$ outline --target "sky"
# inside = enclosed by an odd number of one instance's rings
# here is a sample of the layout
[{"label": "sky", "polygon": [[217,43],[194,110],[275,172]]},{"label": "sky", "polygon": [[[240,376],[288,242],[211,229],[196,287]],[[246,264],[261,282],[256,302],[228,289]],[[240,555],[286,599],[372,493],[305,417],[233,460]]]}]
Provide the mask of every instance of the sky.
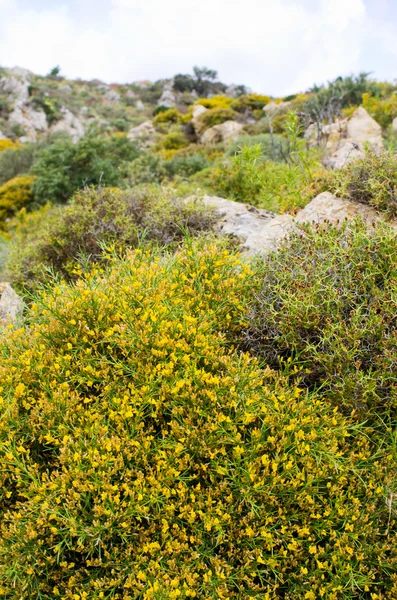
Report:
[{"label": "sky", "polygon": [[279,96],[306,90],[315,83],[319,84],[343,75],[371,72],[373,77],[394,81],[397,77],[397,0],[0,0],[0,65],[7,67],[20,66],[45,76],[55,65],[60,65],[62,74],[68,78],[97,79],[107,82],[129,83],[140,80],[155,80],[172,77],[175,73],[191,73],[193,65],[204,66],[216,70],[222,82],[248,85],[254,91]]}]

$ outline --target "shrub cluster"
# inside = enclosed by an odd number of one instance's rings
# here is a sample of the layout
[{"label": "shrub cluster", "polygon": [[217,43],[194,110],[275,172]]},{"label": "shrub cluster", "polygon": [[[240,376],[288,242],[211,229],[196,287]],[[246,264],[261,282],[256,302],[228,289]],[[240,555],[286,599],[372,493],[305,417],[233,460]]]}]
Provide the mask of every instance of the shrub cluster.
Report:
[{"label": "shrub cluster", "polygon": [[264,263],[262,287],[256,298],[249,317],[250,324],[245,333],[245,349],[249,349],[271,366],[282,369],[284,361],[291,361],[298,366],[305,385],[311,389],[318,388],[339,407],[350,413],[354,410],[364,420],[375,413],[391,411],[394,419],[397,415],[397,361],[395,315],[395,303],[397,299],[397,241],[394,230],[385,225],[379,226],[369,233],[365,225],[359,221],[345,224],[340,231],[329,226],[304,230],[301,235],[296,235]]},{"label": "shrub cluster", "polygon": [[392,456],[375,452],[361,426],[352,427],[336,408],[260,369],[255,359],[231,349],[229,339],[238,332],[252,286],[252,271],[239,258],[207,240],[188,245],[173,257],[134,251],[122,260],[115,258],[105,271],[94,271],[74,286],[57,286],[40,297],[32,309],[27,328],[4,331],[0,354],[0,594],[10,600],[37,598],[140,600],[188,598],[219,599],[263,598],[269,600],[361,599],[396,598],[396,525],[393,501],[396,471]]},{"label": "shrub cluster", "polygon": [[390,216],[397,216],[397,157],[394,153],[378,152],[368,149],[363,157],[349,163],[342,170],[328,171],[319,182],[321,188],[333,192],[336,196],[369,205],[376,209],[386,212]]},{"label": "shrub cluster", "polygon": [[22,208],[26,207],[33,201],[33,196],[32,187],[34,183],[34,177],[24,175],[13,178],[6,183],[0,186],[0,229],[4,229],[5,222],[9,219]]},{"label": "shrub cluster", "polygon": [[48,277],[48,269],[69,279],[75,279],[81,273],[76,263],[79,257],[84,255],[86,263],[98,261],[101,257],[103,244],[115,244],[119,247],[135,247],[143,241],[155,243],[162,247],[174,245],[182,239],[187,231],[192,235],[200,231],[208,230],[214,222],[214,217],[211,211],[198,206],[193,202],[186,202],[175,199],[170,194],[146,187],[145,189],[122,190],[110,188],[88,189],[78,193],[66,207],[52,209],[46,208],[25,217],[12,233],[13,237],[7,267],[9,273],[15,284],[31,290]]},{"label": "shrub cluster", "polygon": [[205,130],[210,128],[216,125],[221,124],[229,120],[234,120],[237,115],[232,109],[228,108],[212,108],[203,113],[197,118],[196,129],[199,133],[203,133]]}]

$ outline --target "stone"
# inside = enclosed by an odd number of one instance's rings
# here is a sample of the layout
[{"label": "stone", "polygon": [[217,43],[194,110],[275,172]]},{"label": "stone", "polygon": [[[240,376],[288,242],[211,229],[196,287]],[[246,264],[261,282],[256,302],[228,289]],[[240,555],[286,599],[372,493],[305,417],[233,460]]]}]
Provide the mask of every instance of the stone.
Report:
[{"label": "stone", "polygon": [[1,130],[0,132],[0,140],[1,140],[7,139],[7,135],[6,137],[5,135]]},{"label": "stone", "polygon": [[62,132],[66,132],[76,143],[85,133],[85,128],[83,124],[70,110],[65,107],[61,107],[60,111],[62,115],[62,119],[56,122],[50,129],[51,133]]},{"label": "stone", "polygon": [[352,140],[361,147],[367,142],[374,148],[379,150],[383,149],[382,128],[367,112],[364,108],[360,106],[354,112],[352,116],[348,121],[347,126],[347,138]]},{"label": "stone", "polygon": [[30,106],[21,106],[17,105],[9,117],[9,123],[12,125],[18,125],[24,130],[24,139],[27,141],[36,141],[38,132],[45,132],[48,128],[48,124],[46,114],[41,110],[37,110]]},{"label": "stone", "polygon": [[204,114],[208,109],[202,105],[196,105],[193,107],[192,114],[192,119],[193,121],[197,120],[200,115]]},{"label": "stone", "polygon": [[141,112],[145,110],[145,107],[142,101],[138,99],[135,105],[136,109]]},{"label": "stone", "polygon": [[9,283],[0,283],[0,322],[6,323],[15,321],[18,316],[23,310],[23,303],[20,297],[18,296]]},{"label": "stone", "polygon": [[17,75],[15,76],[21,77],[26,80],[28,80],[33,76],[33,72],[25,68],[19,67],[20,66],[16,66],[9,70],[9,72],[13,75]]},{"label": "stone", "polygon": [[363,107],[359,107],[354,112],[350,119],[338,120],[331,124],[322,126],[320,133],[320,139],[318,139],[316,127],[312,126],[306,131],[305,136],[309,141],[309,145],[316,143],[324,144],[327,151],[323,161],[324,165],[331,168],[338,169],[342,168],[348,163],[364,155],[365,146],[367,144],[376,151],[381,151],[383,147],[382,131],[381,127],[367,112]]},{"label": "stone", "polygon": [[111,89],[111,88],[106,91],[105,96],[106,100],[111,104],[116,104],[120,103],[121,98],[119,93],[114,89]]},{"label": "stone", "polygon": [[156,130],[151,120],[148,120],[131,129],[127,135],[129,139],[138,141],[141,147],[149,148],[151,146],[155,143],[156,134]]},{"label": "stone", "polygon": [[214,144],[222,142],[228,142],[233,140],[237,138],[242,132],[244,125],[235,121],[230,120],[221,124],[213,126],[205,131],[201,136],[199,140],[201,144],[208,145]]},{"label": "stone", "polygon": [[327,223],[334,226],[340,225],[346,220],[350,220],[359,216],[369,225],[381,221],[382,219],[379,213],[371,207],[360,203],[338,198],[329,192],[323,192],[316,197],[299,212],[295,218],[295,223],[309,223],[320,224]]},{"label": "stone", "polygon": [[158,106],[164,106],[170,108],[171,108],[175,107],[176,103],[176,98],[173,92],[169,89],[165,88],[163,91],[161,96],[158,102]]},{"label": "stone", "polygon": [[275,101],[271,101],[263,107],[263,113],[264,111],[266,116],[273,116],[276,114],[280,113],[280,114],[285,112],[290,108],[291,104],[291,102],[285,101],[287,102],[282,102],[276,103]]}]

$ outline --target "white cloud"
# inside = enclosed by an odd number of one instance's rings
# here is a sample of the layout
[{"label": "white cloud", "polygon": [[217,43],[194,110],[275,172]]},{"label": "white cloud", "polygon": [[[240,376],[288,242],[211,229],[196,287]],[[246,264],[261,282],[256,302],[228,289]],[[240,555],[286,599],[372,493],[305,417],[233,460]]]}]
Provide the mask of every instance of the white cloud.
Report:
[{"label": "white cloud", "polygon": [[8,66],[19,65],[44,74],[58,63],[69,77],[100,78],[106,81],[130,81],[146,78],[154,80],[181,72],[190,72],[194,63],[217,69],[222,80],[246,84],[259,91],[275,94],[290,93],[345,73],[358,72],[360,65],[360,56],[369,28],[364,0],[231,0],[156,0],[110,0],[107,9],[98,6],[98,10],[107,10],[102,26],[91,24],[90,18],[83,22],[66,4],[57,4],[45,9],[22,9],[16,0],[0,0],[0,64]]}]

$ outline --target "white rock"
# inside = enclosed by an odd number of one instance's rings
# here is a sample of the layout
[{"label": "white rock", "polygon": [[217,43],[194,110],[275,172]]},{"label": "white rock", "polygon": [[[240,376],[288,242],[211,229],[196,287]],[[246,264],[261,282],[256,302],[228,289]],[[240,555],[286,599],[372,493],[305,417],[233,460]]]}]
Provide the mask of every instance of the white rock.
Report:
[{"label": "white rock", "polygon": [[139,111],[144,111],[145,109],[145,107],[142,101],[140,100],[138,100],[135,105],[136,109]]},{"label": "white rock", "polygon": [[20,297],[18,296],[9,283],[0,283],[0,322],[10,322],[15,321],[17,317],[22,311],[23,307],[23,303]]},{"label": "white rock", "polygon": [[380,214],[374,209],[369,206],[360,203],[338,198],[329,192],[323,192],[316,197],[297,214],[295,218],[295,223],[313,223],[317,224],[328,223],[335,226],[340,225],[346,220],[350,220],[358,216],[362,217],[365,222],[369,224],[382,220]]},{"label": "white rock", "polygon": [[161,96],[158,102],[158,106],[164,106],[170,108],[174,107],[176,103],[176,98],[173,92],[169,89],[165,88],[163,91]]},{"label": "white rock", "polygon": [[192,116],[193,120],[197,120],[200,115],[205,113],[208,109],[202,105],[195,105],[193,108],[192,112]]},{"label": "white rock", "polygon": [[200,139],[200,143],[205,145],[209,145],[222,142],[226,142],[231,141],[235,139],[240,135],[243,129],[244,125],[235,121],[230,120],[220,124],[212,127],[208,129],[201,135]]},{"label": "white rock", "polygon": [[110,88],[106,91],[105,96],[109,103],[113,104],[117,104],[120,103],[121,98],[119,93],[115,90]]},{"label": "white rock", "polygon": [[279,113],[283,113],[287,111],[290,107],[291,106],[291,102],[282,102],[276,103],[275,101],[271,101],[263,107],[263,110],[267,116],[272,116]]},{"label": "white rock", "polygon": [[152,122],[153,121],[148,120],[135,127],[131,129],[127,135],[129,139],[138,141],[140,146],[145,148],[149,148],[155,143],[157,135],[156,130]]},{"label": "white rock", "polygon": [[360,106],[355,111],[352,116],[348,121],[347,126],[347,136],[361,147],[367,142],[373,147],[379,150],[383,148],[382,129],[380,125],[370,116],[364,108]]},{"label": "white rock", "polygon": [[392,125],[392,131],[393,133],[397,133],[397,118],[396,116],[393,120]]},{"label": "white rock", "polygon": [[363,107],[358,107],[349,120],[339,120],[332,124],[323,126],[321,132],[321,138],[320,142],[326,140],[325,146],[328,151],[323,161],[325,166],[337,169],[343,168],[348,163],[364,155],[365,144],[367,144],[378,152],[383,148],[382,130],[380,126],[367,112]]},{"label": "white rock", "polygon": [[0,131],[0,140],[7,139],[7,136],[4,135],[2,131]]},{"label": "white rock", "polygon": [[12,113],[10,114],[9,119],[10,124],[19,125],[25,132],[25,136],[30,141],[35,141],[37,138],[37,133],[46,131],[48,128],[48,124],[46,114],[40,110],[36,110],[31,106],[27,105],[22,107],[18,105],[14,109]]},{"label": "white rock", "polygon": [[62,119],[58,121],[51,127],[50,131],[54,133],[57,132],[64,132],[71,136],[74,141],[78,141],[82,136],[83,138],[85,132],[85,128],[83,124],[70,110],[65,107],[61,107],[60,111],[62,115]]}]

